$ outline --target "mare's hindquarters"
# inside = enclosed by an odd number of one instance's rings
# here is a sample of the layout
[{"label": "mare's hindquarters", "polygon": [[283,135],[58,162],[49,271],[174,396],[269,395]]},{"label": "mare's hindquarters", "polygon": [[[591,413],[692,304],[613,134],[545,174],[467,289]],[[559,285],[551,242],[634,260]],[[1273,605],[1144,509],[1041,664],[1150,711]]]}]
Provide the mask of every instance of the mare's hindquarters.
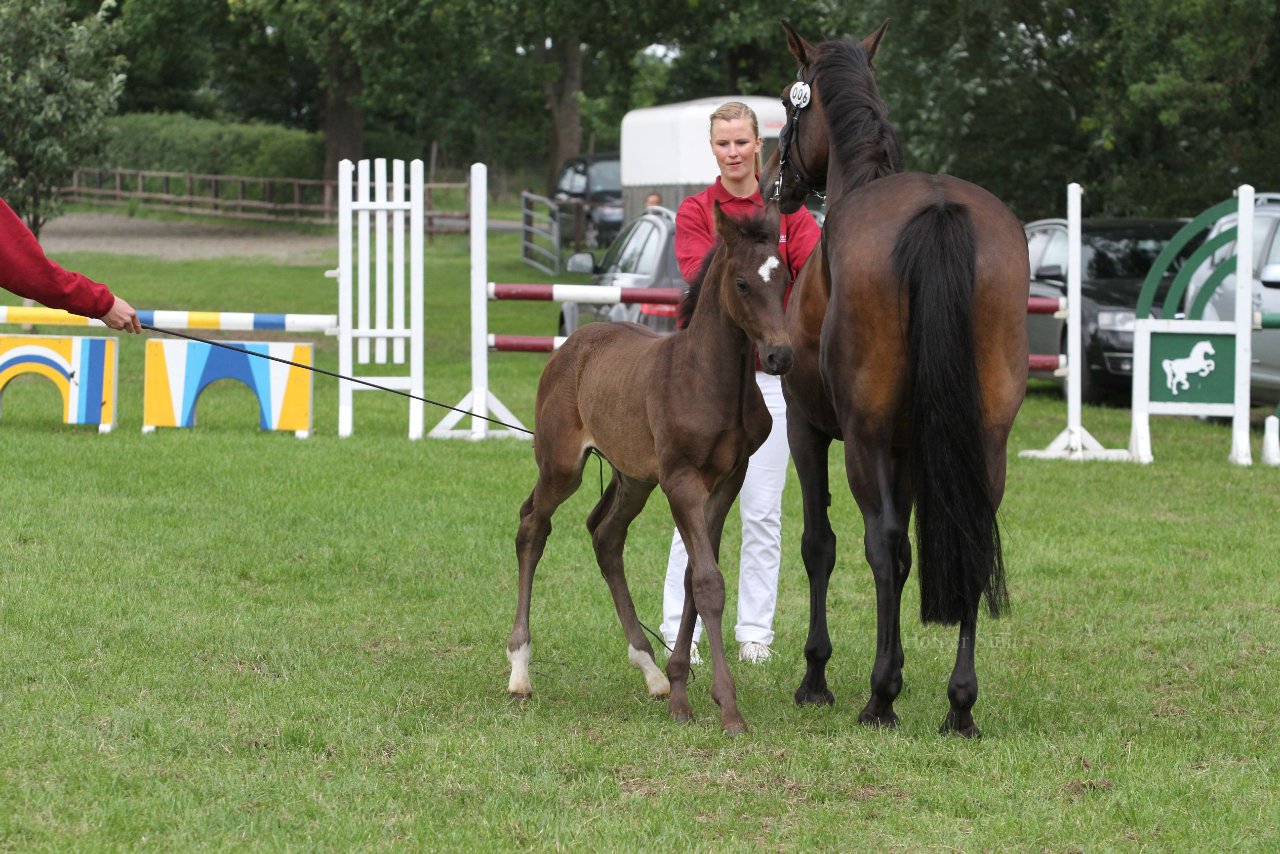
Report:
[{"label": "mare's hindquarters", "polygon": [[909,456],[916,502],[917,565],[921,583],[921,614],[923,621],[955,625],[975,610],[984,593],[994,615],[1005,601],[1001,549],[987,462],[973,310],[976,257],[974,229],[967,208],[953,201],[927,205],[909,222],[901,234],[892,256],[896,275],[907,288],[909,305],[908,342],[913,379],[910,400]]},{"label": "mare's hindquarters", "polygon": [[908,347],[911,370],[908,453],[915,502],[917,553],[923,621],[961,625],[956,663],[947,689],[951,707],[942,730],[975,737],[979,732],[970,713],[979,692],[973,659],[978,607],[984,597],[993,617],[1007,605],[1003,558],[996,514],[1003,494],[1007,438],[1026,387],[1026,243],[1017,222],[1002,204],[972,185],[954,186],[951,196],[922,208],[903,229],[892,256],[896,276],[908,291]]}]

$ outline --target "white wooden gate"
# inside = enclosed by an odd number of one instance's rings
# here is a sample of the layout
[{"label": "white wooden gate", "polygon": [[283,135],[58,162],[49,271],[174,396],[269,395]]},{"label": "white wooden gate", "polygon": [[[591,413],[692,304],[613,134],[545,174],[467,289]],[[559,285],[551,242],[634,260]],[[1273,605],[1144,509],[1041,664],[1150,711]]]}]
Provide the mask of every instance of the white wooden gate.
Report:
[{"label": "white wooden gate", "polygon": [[[337,273],[339,288],[339,374],[353,377],[354,364],[408,364],[407,375],[376,374],[356,377],[362,380],[422,397],[424,392],[424,210],[425,198],[422,160],[410,161],[407,187],[404,160],[392,160],[390,183],[387,179],[387,160],[340,161],[339,168],[339,259]],[[368,386],[342,381],[339,385],[338,434],[345,438],[353,433],[353,392],[372,389]],[[409,401],[409,439],[420,439],[424,432],[424,404],[419,400]],[[406,258],[406,229],[409,249]]]}]

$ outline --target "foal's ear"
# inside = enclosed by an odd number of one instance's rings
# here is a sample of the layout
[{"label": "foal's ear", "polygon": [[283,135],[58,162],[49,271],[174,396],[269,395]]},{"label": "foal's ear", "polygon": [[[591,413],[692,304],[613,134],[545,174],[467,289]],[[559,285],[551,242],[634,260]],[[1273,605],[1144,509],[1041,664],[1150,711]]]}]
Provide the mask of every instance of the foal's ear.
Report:
[{"label": "foal's ear", "polygon": [[732,218],[723,212],[719,201],[713,201],[714,215],[714,219],[717,233],[726,243],[730,238],[739,235],[739,230],[737,224]]},{"label": "foal's ear", "polygon": [[889,23],[889,19],[886,19],[874,32],[862,40],[861,45],[866,53],[869,62],[873,60],[878,48],[880,42]]},{"label": "foal's ear", "polygon": [[766,228],[771,232],[777,233],[780,227],[781,213],[778,204],[774,202],[769,201],[764,205],[763,217]]},{"label": "foal's ear", "polygon": [[787,35],[789,49],[797,60],[799,66],[803,67],[811,63],[816,57],[816,50],[803,37],[798,34],[789,21],[783,19],[781,23]]}]

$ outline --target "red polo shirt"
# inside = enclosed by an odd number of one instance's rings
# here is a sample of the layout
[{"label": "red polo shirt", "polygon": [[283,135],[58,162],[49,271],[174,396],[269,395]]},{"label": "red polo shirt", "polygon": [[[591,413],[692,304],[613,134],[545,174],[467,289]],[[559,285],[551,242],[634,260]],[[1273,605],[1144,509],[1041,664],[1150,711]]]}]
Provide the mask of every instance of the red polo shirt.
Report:
[{"label": "red polo shirt", "polygon": [[[680,271],[687,283],[695,278],[706,255],[716,241],[713,203],[718,201],[725,213],[737,219],[761,215],[764,203],[759,189],[750,197],[735,197],[723,187],[721,180],[718,176],[715,183],[700,193],[684,200],[679,207],[676,219],[675,250]],[[783,214],[780,222],[779,253],[788,266],[793,281],[822,235],[820,229],[809,210],[802,208],[791,214]]]},{"label": "red polo shirt", "polygon": [[111,309],[115,299],[107,287],[81,274],[69,271],[47,258],[35,237],[4,200],[0,198],[0,286],[22,297],[33,299],[47,306],[94,318],[100,318]]}]

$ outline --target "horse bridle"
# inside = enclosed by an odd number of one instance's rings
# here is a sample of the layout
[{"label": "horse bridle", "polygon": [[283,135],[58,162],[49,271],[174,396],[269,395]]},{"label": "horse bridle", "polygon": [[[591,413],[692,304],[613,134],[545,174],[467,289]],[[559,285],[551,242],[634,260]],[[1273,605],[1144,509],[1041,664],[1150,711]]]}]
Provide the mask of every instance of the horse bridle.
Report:
[{"label": "horse bridle", "polygon": [[825,194],[810,183],[807,176],[809,171],[805,165],[798,144],[795,150],[795,163],[792,162],[791,151],[792,144],[798,133],[798,125],[801,112],[810,104],[812,97],[811,83],[816,75],[816,70],[807,65],[797,70],[796,81],[790,89],[789,98],[792,106],[789,120],[782,129],[779,140],[779,166],[772,199],[775,203],[780,200],[784,173],[789,167],[797,182],[809,193],[825,199]]}]

